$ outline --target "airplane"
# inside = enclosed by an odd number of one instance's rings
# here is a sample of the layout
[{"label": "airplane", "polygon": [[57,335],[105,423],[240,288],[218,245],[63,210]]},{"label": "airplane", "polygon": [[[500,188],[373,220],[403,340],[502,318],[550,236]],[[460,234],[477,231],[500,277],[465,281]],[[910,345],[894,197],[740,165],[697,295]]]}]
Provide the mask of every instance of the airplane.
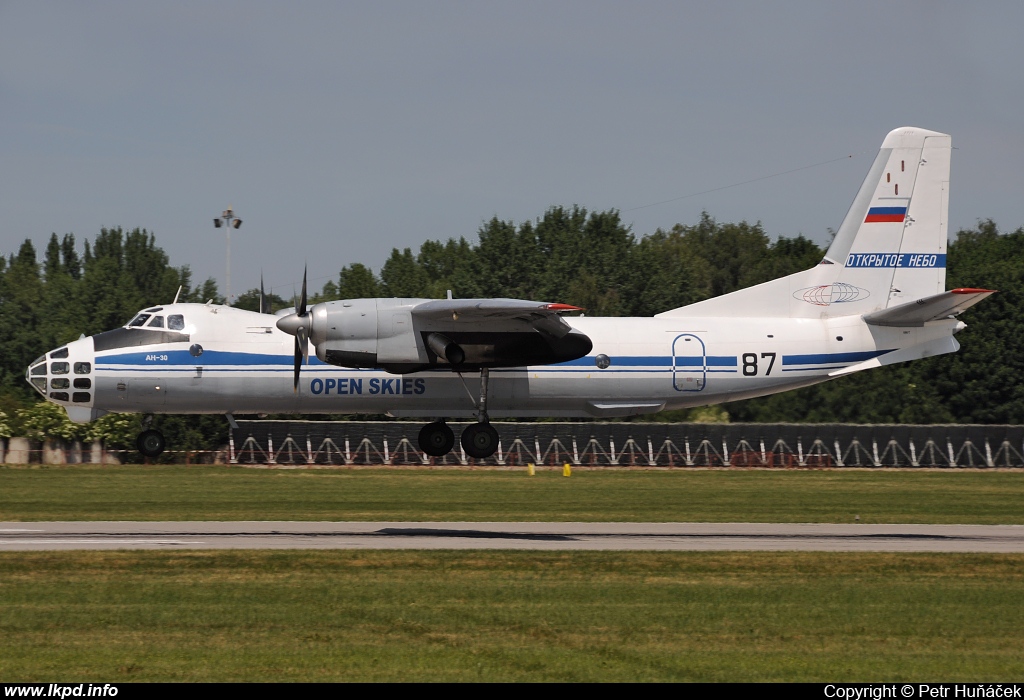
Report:
[{"label": "airplane", "polygon": [[[45,398],[65,408],[71,421],[86,422],[110,412],[232,415],[279,413],[312,414],[366,413],[431,419],[419,432],[419,446],[426,455],[441,456],[455,448],[455,434],[445,420],[475,418],[459,438],[471,458],[486,459],[498,449],[500,438],[491,417],[626,417],[745,399],[796,389],[868,369],[958,351],[955,334],[966,326],[956,316],[995,292],[987,289],[945,289],[951,136],[919,128],[905,127],[890,131],[823,259],[814,268],[646,318],[564,316],[582,309],[562,303],[507,299],[419,299],[389,298],[336,300],[307,306],[305,274],[299,304],[276,314],[252,312],[218,304],[175,303],[143,309],[123,327],[79,339],[48,353],[28,366],[25,379]],[[163,435],[150,427],[137,436],[141,454],[154,458],[166,447]]]}]

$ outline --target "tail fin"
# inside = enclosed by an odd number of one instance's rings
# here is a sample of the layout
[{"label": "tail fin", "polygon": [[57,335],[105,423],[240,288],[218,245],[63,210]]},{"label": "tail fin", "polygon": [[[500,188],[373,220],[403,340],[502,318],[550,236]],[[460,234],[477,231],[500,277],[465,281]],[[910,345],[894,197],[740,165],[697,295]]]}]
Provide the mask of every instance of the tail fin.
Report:
[{"label": "tail fin", "polygon": [[945,276],[951,139],[948,135],[919,128],[905,127],[890,131],[822,262],[812,269],[686,307],[666,312],[658,316],[735,316],[832,317],[875,312],[945,291]]}]

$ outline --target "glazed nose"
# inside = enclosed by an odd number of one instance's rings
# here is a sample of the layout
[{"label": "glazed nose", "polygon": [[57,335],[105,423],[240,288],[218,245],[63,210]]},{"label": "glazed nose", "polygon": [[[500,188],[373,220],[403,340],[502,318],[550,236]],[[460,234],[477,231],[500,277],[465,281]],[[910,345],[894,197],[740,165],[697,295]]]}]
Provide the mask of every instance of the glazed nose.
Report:
[{"label": "glazed nose", "polygon": [[47,367],[46,356],[44,355],[30,364],[26,371],[26,381],[44,397],[47,393]]}]

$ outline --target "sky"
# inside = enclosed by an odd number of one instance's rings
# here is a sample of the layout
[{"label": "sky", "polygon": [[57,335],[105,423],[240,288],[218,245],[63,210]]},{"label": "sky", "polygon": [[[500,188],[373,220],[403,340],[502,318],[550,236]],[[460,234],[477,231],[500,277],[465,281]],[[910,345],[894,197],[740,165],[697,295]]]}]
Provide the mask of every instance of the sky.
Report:
[{"label": "sky", "polygon": [[55,2],[0,0],[0,254],[9,255],[27,237],[43,248],[52,231],[92,240],[102,227],[147,228],[176,265],[190,265],[197,281],[214,276],[224,292],[226,239],[212,222],[229,204],[245,223],[231,235],[231,294],[258,286],[262,270],[268,290],[290,297],[307,264],[313,289],[355,261],[378,269],[393,248],[417,247],[426,239],[476,238],[478,228],[493,217],[518,222],[539,218],[552,205],[618,210],[636,236],[697,221],[704,210],[721,222],[760,221],[771,237],[804,235],[823,245],[838,227],[887,131],[900,126],[919,126],[953,135],[950,232],[992,218],[1005,232],[1024,225],[1024,62],[1019,40],[1024,2],[606,2],[296,1]]}]

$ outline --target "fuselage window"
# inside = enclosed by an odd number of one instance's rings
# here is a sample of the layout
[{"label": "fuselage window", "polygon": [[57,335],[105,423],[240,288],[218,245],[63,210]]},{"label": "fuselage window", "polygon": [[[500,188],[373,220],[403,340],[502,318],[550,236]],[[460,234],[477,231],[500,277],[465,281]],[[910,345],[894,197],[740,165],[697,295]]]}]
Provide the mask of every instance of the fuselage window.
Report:
[{"label": "fuselage window", "polygon": [[148,327],[157,328],[163,328],[164,324],[164,316],[156,316],[149,322]]},{"label": "fuselage window", "polygon": [[52,374],[68,374],[70,369],[69,362],[52,362],[50,366],[50,370]]},{"label": "fuselage window", "polygon": [[140,327],[144,325],[146,321],[150,318],[150,314],[140,313],[129,323],[129,327]]},{"label": "fuselage window", "polygon": [[91,389],[91,380],[88,378],[75,378],[74,381],[74,388],[79,389]]},{"label": "fuselage window", "polygon": [[185,326],[183,315],[176,315],[169,315],[167,319],[167,328],[170,330],[183,330]]},{"label": "fuselage window", "polygon": [[50,385],[52,389],[66,389],[70,387],[70,381],[66,378],[53,378]]},{"label": "fuselage window", "polygon": [[75,362],[74,365],[74,374],[89,374],[91,371],[91,362]]}]

